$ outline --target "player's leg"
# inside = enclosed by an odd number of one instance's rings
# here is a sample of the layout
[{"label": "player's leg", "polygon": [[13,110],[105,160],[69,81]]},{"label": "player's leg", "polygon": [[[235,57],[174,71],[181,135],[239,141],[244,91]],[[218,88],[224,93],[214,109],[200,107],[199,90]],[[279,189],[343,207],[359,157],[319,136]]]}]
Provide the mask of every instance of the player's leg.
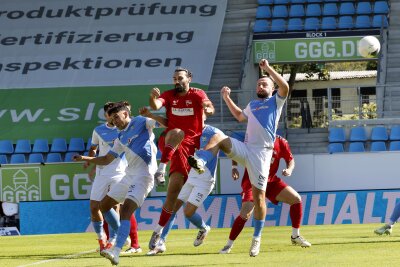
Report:
[{"label": "player's leg", "polygon": [[389,235],[392,233],[392,229],[394,225],[400,217],[400,202],[398,202],[395,207],[389,219],[386,224],[379,228],[374,231],[375,233],[379,235],[383,235],[384,234]]},{"label": "player's leg", "polygon": [[138,235],[138,231],[137,222],[135,216],[135,214],[133,213],[130,218],[130,226],[131,224],[129,235],[130,241],[130,245],[128,249],[124,252],[122,253],[127,254],[141,253],[142,251],[142,250],[139,244]]},{"label": "player's leg", "polygon": [[91,220],[93,227],[98,239],[99,245],[100,246],[99,251],[105,250],[107,237],[106,235],[103,227],[104,223],[103,221],[103,217],[100,211],[100,201],[90,200],[90,204]]},{"label": "player's leg", "polygon": [[265,191],[256,187],[253,184],[252,189],[254,205],[254,210],[253,219],[254,231],[251,245],[249,254],[253,257],[257,256],[259,253],[261,241],[261,236],[265,221],[266,211],[265,195]]}]

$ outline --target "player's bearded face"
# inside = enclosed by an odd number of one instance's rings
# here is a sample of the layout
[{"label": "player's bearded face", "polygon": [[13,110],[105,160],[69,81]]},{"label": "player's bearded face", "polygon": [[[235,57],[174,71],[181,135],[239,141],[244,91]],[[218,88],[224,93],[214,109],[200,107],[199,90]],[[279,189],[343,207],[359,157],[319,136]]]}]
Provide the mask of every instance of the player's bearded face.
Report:
[{"label": "player's bearded face", "polygon": [[[271,94],[272,96],[273,87],[273,82],[268,79],[262,78],[261,80],[260,78],[257,84],[257,92],[256,90],[257,97],[263,99],[269,97]],[[271,82],[272,84],[270,84]]]},{"label": "player's bearded face", "polygon": [[179,93],[184,92],[185,90],[184,86],[180,83],[176,83],[175,86],[175,91]]}]

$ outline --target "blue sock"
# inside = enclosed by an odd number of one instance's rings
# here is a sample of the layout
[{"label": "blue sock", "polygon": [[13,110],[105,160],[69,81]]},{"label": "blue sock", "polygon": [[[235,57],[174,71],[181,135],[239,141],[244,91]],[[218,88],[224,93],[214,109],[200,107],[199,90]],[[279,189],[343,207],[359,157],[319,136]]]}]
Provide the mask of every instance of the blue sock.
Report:
[{"label": "blue sock", "polygon": [[165,241],[168,235],[174,224],[174,222],[176,218],[176,213],[173,213],[167,223],[164,227],[163,229],[160,237]]},{"label": "blue sock", "polygon": [[104,213],[104,217],[108,224],[112,227],[114,231],[118,231],[119,225],[120,225],[119,216],[117,212],[113,209],[111,207],[111,209]]},{"label": "blue sock", "polygon": [[115,240],[115,239],[117,235],[117,231],[116,231],[109,225],[108,224],[109,236],[109,240]]},{"label": "blue sock", "polygon": [[92,221],[92,223],[94,230],[95,231],[97,235],[99,240],[102,238],[103,238],[104,234],[103,225],[103,221]]},{"label": "blue sock", "polygon": [[205,222],[203,221],[201,217],[198,213],[194,213],[191,217],[187,217],[189,221],[199,229],[204,229],[206,226]]},{"label": "blue sock", "polygon": [[261,232],[264,226],[265,221],[263,220],[259,220],[253,219],[254,228],[254,232],[253,237],[261,237]]},{"label": "blue sock", "polygon": [[391,222],[394,223],[400,218],[400,202],[398,203],[397,203],[394,209],[390,218]]},{"label": "blue sock", "polygon": [[122,249],[123,246],[129,234],[131,223],[130,225],[130,220],[121,220],[120,225],[119,229],[118,227],[118,232],[115,246],[121,249]]},{"label": "blue sock", "polygon": [[196,155],[207,163],[207,162],[211,161],[214,157],[213,153],[209,152],[211,151],[203,150],[198,150],[197,152],[196,150]]}]

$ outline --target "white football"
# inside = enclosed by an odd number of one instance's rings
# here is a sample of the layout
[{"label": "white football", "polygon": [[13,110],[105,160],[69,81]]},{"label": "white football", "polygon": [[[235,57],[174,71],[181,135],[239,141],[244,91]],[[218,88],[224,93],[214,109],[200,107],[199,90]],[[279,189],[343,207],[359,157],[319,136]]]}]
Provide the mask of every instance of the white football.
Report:
[{"label": "white football", "polygon": [[359,41],[358,45],[358,49],[359,53],[362,57],[369,58],[376,57],[378,54],[380,50],[381,46],[379,41],[376,37],[372,36],[365,36]]}]

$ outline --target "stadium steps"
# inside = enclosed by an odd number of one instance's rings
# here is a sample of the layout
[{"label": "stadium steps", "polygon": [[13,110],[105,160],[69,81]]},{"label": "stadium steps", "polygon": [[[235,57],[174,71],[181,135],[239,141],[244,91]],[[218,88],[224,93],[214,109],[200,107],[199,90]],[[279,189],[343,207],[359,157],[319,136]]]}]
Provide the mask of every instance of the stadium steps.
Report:
[{"label": "stadium steps", "polygon": [[323,153],[327,153],[327,148],[329,143],[328,140],[328,128],[312,128],[308,129],[286,129],[286,137],[292,150],[293,154],[306,154]]}]

